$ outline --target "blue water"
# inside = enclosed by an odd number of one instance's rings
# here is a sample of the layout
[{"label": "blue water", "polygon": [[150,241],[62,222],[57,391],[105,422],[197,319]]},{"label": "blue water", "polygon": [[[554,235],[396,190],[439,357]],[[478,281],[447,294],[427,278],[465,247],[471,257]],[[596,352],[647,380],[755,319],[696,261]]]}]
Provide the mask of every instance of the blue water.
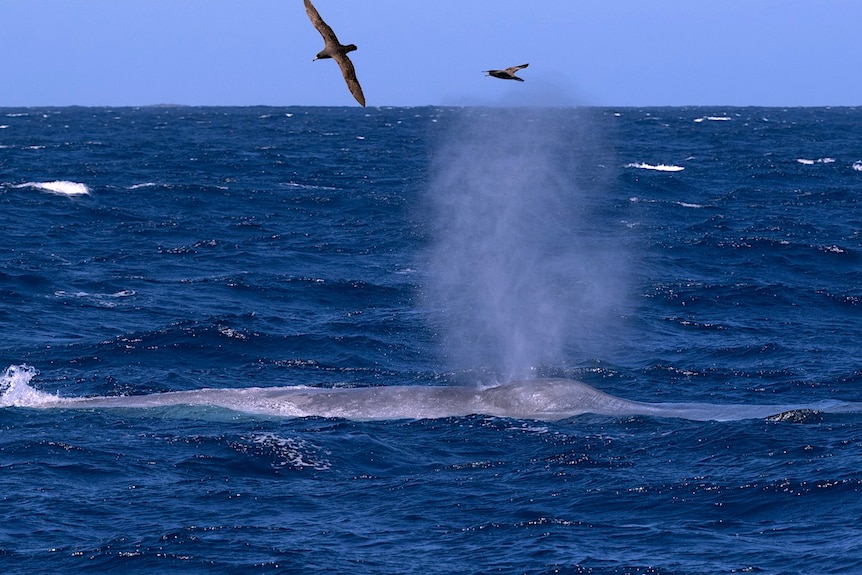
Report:
[{"label": "blue water", "polygon": [[287,573],[320,571],[358,573],[820,574],[862,572],[862,416],[811,408],[778,417],[709,421],[620,414],[585,414],[556,421],[485,415],[391,419],[281,417],[206,405],[111,408],[40,405],[41,398],[148,396],[165,392],[263,387],[473,386],[480,390],[516,378],[572,378],[624,399],[648,402],[822,405],[830,400],[861,402],[862,191],[862,110],[745,108],[556,109],[430,108],[153,108],[0,109],[0,201],[4,216],[0,255],[0,369],[6,368],[0,424],[0,565],[2,573]]}]

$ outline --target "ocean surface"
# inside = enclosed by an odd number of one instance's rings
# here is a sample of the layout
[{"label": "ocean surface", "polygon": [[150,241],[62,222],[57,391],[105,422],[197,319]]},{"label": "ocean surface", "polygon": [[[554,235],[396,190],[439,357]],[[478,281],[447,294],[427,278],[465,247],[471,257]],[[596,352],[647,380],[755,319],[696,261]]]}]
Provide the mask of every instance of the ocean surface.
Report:
[{"label": "ocean surface", "polygon": [[[847,407],[862,401],[862,108],[318,108],[0,108],[0,334],[0,572],[5,573],[126,573],[705,574],[728,573],[813,574],[862,573],[862,413]],[[633,403],[696,405],[701,417],[630,409]]]}]

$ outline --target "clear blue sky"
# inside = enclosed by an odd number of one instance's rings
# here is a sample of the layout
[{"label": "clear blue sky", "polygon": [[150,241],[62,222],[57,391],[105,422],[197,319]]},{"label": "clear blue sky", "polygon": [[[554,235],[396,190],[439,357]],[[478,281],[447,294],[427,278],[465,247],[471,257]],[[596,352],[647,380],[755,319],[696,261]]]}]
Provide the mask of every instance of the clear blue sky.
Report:
[{"label": "clear blue sky", "polygon": [[[316,0],[315,5],[343,43],[356,43],[360,50],[351,54],[369,106],[532,103],[587,105],[756,105],[775,106],[862,105],[862,0]],[[0,0],[0,106],[189,104],[194,105],[355,105],[333,61],[311,62],[323,42],[305,14],[302,0]],[[480,71],[525,63],[531,66],[519,73],[525,83],[486,78]]]}]

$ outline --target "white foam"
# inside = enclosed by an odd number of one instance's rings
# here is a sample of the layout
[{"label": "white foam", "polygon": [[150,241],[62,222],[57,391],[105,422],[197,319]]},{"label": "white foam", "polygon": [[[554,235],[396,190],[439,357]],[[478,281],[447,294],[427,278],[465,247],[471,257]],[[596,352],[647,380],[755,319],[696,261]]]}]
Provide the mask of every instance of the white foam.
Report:
[{"label": "white foam", "polygon": [[[644,198],[634,196],[629,198],[629,201],[633,203],[645,202],[646,203],[668,203],[661,200]],[[682,207],[699,209],[706,207],[703,205],[689,202],[679,201],[675,201],[670,203],[672,203]]]},{"label": "white foam", "polygon": [[705,116],[703,117],[697,118],[693,121],[699,123],[705,121],[729,121],[733,118],[725,116]]},{"label": "white foam", "polygon": [[802,158],[798,158],[796,161],[801,164],[806,165],[814,165],[815,163],[830,164],[836,161],[834,158],[829,157],[825,157],[814,160]]},{"label": "white foam", "polygon": [[0,377],[0,407],[18,406],[23,407],[41,407],[54,404],[61,398],[57,396],[36,390],[28,385],[30,381],[38,372],[35,368],[25,365],[9,366]]},{"label": "white foam", "polygon": [[92,293],[80,291],[78,292],[69,292],[62,290],[58,290],[54,292],[55,296],[61,298],[80,298],[88,300],[91,303],[106,308],[113,308],[119,306],[118,298],[134,297],[136,294],[135,290],[123,290],[113,293]]},{"label": "white foam", "polygon": [[85,195],[89,195],[90,191],[86,184],[63,180],[43,182],[29,182],[13,186],[16,188],[34,188],[39,190],[66,196]]},{"label": "white foam", "polygon": [[644,163],[629,163],[624,167],[633,168],[651,170],[655,171],[672,172],[677,172],[682,171],[686,168],[679,166],[673,165],[659,164],[655,165]]},{"label": "white foam", "polygon": [[289,468],[311,468],[322,471],[330,469],[331,463],[325,459],[320,457],[315,453],[320,450],[315,444],[299,438],[284,437],[271,433],[260,433],[248,438],[254,446],[268,453],[272,459],[272,465],[274,469]]},{"label": "white foam", "polygon": [[135,290],[122,290],[117,292],[106,294],[83,292],[67,292],[63,290],[55,290],[55,295],[59,297],[69,296],[78,297],[112,298],[117,298],[128,297],[136,295]]},{"label": "white foam", "polygon": [[852,166],[853,170],[858,171],[862,171],[862,161],[855,161]]}]

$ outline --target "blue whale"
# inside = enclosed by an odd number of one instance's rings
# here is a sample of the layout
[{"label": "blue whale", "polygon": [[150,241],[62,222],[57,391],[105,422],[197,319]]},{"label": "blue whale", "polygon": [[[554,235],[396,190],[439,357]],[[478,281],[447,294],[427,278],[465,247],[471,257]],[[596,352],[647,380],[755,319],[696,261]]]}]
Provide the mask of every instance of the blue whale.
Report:
[{"label": "blue whale", "polygon": [[461,386],[394,386],[330,388],[298,386],[276,387],[212,388],[141,395],[81,397],[62,397],[38,391],[28,385],[36,370],[26,366],[12,366],[5,371],[0,392],[0,406],[77,409],[83,408],[102,409],[110,408],[143,409],[170,406],[202,406],[222,408],[248,414],[287,417],[318,417],[369,420],[429,419],[475,415],[554,421],[589,413],[616,417],[641,416],[680,418],[701,421],[721,421],[777,417],[812,411],[835,413],[862,412],[862,404],[829,400],[811,404],[789,404],[769,405],[698,403],[656,403],[633,401],[608,394],[581,382],[569,379],[537,379],[514,381],[493,387],[484,388]]},{"label": "blue whale", "polygon": [[142,408],[176,405],[214,406],[252,414],[297,417],[313,416],[362,420],[432,419],[473,415],[484,415],[515,419],[560,420],[584,414],[615,416],[647,416],[680,418],[699,421],[722,421],[772,417],[802,411],[846,412],[862,410],[862,404],[829,401],[816,404],[757,405],[745,404],[680,403],[655,403],[632,401],[608,394],[581,382],[568,379],[536,379],[517,381],[484,389],[461,386],[388,386],[343,388],[289,387],[222,389],[206,389],[137,396],[103,397],[76,399],[66,407],[133,407]]}]

